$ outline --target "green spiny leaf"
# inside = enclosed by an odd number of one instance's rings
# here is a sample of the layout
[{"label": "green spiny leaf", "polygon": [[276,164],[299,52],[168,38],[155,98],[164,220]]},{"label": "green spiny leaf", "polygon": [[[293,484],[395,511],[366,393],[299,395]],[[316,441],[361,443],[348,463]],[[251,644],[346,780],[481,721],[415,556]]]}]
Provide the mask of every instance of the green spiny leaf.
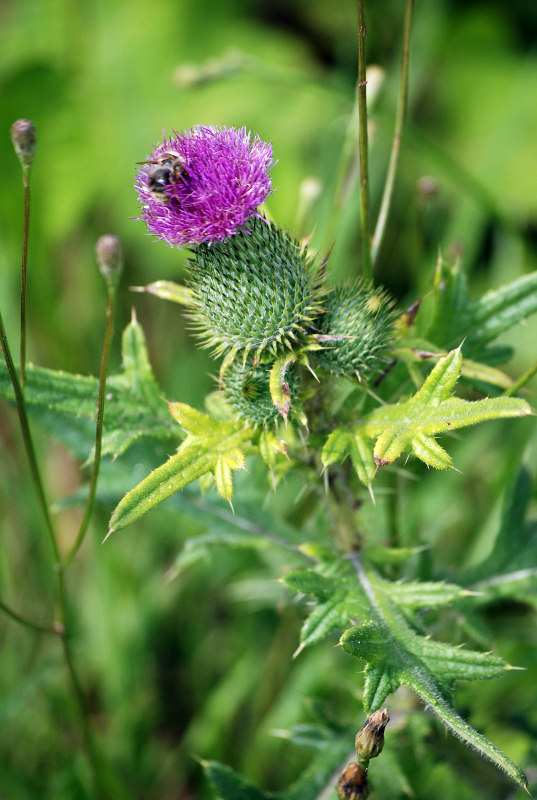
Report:
[{"label": "green spiny leaf", "polygon": [[[182,432],[170,416],[161,397],[161,392],[154,378],[149,364],[143,331],[134,317],[125,330],[122,339],[123,371],[108,378],[106,386],[106,399],[102,455],[119,456],[140,439],[178,440]],[[55,371],[28,365],[25,398],[29,413],[75,452],[78,458],[86,459],[91,452],[95,436],[96,406],[98,391],[97,378]],[[13,402],[13,392],[5,365],[0,363],[0,395]]]},{"label": "green spiny leaf", "polygon": [[449,396],[460,374],[462,362],[461,352],[459,347],[437,363],[421,388],[411,399],[401,404],[384,406],[368,414],[364,419],[365,432],[370,437],[378,437],[374,450],[375,462],[379,465],[391,463],[405,451],[412,453],[430,466],[442,469],[451,466],[451,459],[432,437],[436,434],[496,418],[522,416],[532,413],[526,401],[502,397],[471,402]]},{"label": "green spiny leaf", "polygon": [[[521,277],[511,283],[496,290],[489,292],[477,301],[472,301],[468,295],[466,277],[458,264],[452,266],[440,261],[436,271],[434,290],[434,305],[432,317],[424,330],[424,335],[438,346],[448,348],[453,347],[463,340],[465,341],[465,351],[471,358],[484,363],[491,363],[492,353],[487,347],[497,337],[521,321],[537,311],[537,271]],[[425,306],[418,316],[418,329],[425,310]],[[507,350],[503,360],[510,356]]]},{"label": "green spiny leaf", "polygon": [[504,770],[522,786],[526,785],[525,775],[503,753],[456,714],[449,701],[453,684],[459,680],[487,679],[503,674],[509,665],[496,656],[435,641],[419,633],[421,622],[413,616],[415,610],[428,606],[439,606],[462,600],[467,592],[459,587],[443,583],[409,584],[392,584],[382,579],[371,566],[364,564],[356,552],[344,561],[329,556],[313,569],[291,573],[285,580],[290,587],[310,593],[319,601],[303,626],[300,649],[314,642],[333,629],[355,625],[343,633],[340,643],[346,652],[366,661],[364,696],[364,706],[368,714],[380,708],[387,696],[403,684],[408,685],[434,710],[454,733]]},{"label": "green spiny leaf", "polygon": [[375,475],[376,467],[373,457],[373,440],[367,435],[366,431],[355,426],[347,426],[334,429],[329,436],[323,448],[321,457],[324,468],[338,461],[343,461],[348,454],[359,478],[365,485],[370,486]]},{"label": "green spiny leaf", "polygon": [[537,522],[534,520],[526,522],[525,517],[531,496],[532,482],[529,473],[525,468],[521,468],[506,493],[500,527],[491,553],[485,560],[462,575],[460,581],[479,593],[477,601],[487,603],[502,597],[510,597],[537,607]]},{"label": "green spiny leaf", "polygon": [[363,566],[355,553],[352,558],[361,586],[371,605],[371,620],[344,633],[340,642],[345,651],[367,662],[365,673],[364,704],[368,714],[377,709],[384,703],[386,696],[403,684],[408,685],[442,720],[452,732],[502,769],[521,786],[526,787],[527,781],[523,772],[493,744],[458,716],[448,701],[451,687],[454,681],[492,678],[503,673],[508,667],[503,660],[493,655],[437,642],[419,635],[409,625],[391,585],[379,578],[374,571]]},{"label": "green spiny leaf", "polygon": [[245,467],[241,446],[252,438],[253,431],[234,422],[218,422],[183,404],[172,404],[176,418],[182,420],[186,427],[197,432],[190,432],[176,454],[172,455],[167,462],[152,472],[123,498],[111,517],[109,534],[130,524],[185,486],[209,472],[214,474],[219,492],[227,500],[231,499],[232,491],[231,470]]}]

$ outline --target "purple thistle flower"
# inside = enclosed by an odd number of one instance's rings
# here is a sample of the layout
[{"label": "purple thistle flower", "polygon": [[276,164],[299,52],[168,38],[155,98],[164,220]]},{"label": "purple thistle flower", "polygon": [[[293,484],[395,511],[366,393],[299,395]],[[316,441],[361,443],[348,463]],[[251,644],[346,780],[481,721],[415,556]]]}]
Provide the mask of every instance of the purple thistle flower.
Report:
[{"label": "purple thistle flower", "polygon": [[258,215],[256,209],[272,191],[269,171],[273,165],[272,146],[264,142],[256,135],[251,143],[251,134],[244,128],[239,129],[208,126],[197,126],[181,134],[174,132],[171,138],[163,140],[137,174],[135,185],[142,208],[141,217],[149,230],[172,247],[221,241],[237,233],[251,216]]}]

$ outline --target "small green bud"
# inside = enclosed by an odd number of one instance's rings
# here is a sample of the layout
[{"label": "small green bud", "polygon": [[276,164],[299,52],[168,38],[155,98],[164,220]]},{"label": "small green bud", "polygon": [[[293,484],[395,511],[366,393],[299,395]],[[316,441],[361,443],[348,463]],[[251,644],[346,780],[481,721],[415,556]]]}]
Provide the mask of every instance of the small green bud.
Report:
[{"label": "small green bud", "polygon": [[389,719],[387,708],[376,712],[369,716],[362,728],[357,733],[355,739],[355,746],[357,753],[358,761],[367,763],[370,759],[378,756],[382,751],[384,744],[384,732],[390,718]]},{"label": "small green bud", "polygon": [[340,775],[337,782],[336,789],[339,800],[364,800],[370,795],[370,788],[367,776],[367,770],[361,765],[351,761],[345,768]]},{"label": "small green bud", "polygon": [[24,169],[27,170],[31,167],[35,153],[37,140],[35,127],[31,121],[26,119],[19,119],[12,124],[11,131],[11,137],[16,154]]},{"label": "small green bud", "polygon": [[374,287],[363,281],[359,281],[338,287],[329,292],[324,303],[325,313],[320,316],[318,323],[320,331],[316,339],[323,349],[315,353],[314,360],[322,367],[336,374],[362,377],[378,371],[385,361],[389,347],[394,337],[394,303],[384,289]]},{"label": "small green bud", "polygon": [[100,237],[97,242],[95,248],[95,253],[100,272],[107,284],[111,286],[117,286],[123,269],[123,255],[120,241],[118,237],[114,235],[107,234]]},{"label": "small green bud", "polygon": [[[236,359],[228,368],[224,374],[223,381],[223,387],[226,398],[237,414],[255,425],[274,426],[281,422],[282,418],[273,401],[270,390],[270,376],[272,364],[259,364],[255,366],[250,360],[243,364]],[[299,394],[299,379],[295,369],[295,365],[291,365],[286,374],[286,382],[289,389],[289,397],[291,413],[297,410],[297,406]]]}]

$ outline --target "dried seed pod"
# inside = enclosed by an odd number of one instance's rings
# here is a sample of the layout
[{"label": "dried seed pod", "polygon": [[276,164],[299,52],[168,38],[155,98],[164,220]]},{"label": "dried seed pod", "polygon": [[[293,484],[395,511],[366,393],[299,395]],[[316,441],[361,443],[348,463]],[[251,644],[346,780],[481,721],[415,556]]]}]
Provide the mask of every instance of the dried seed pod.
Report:
[{"label": "dried seed pod", "polygon": [[370,795],[370,786],[367,777],[367,770],[361,765],[351,761],[345,768],[339,776],[336,786],[336,792],[340,800],[364,800]]}]

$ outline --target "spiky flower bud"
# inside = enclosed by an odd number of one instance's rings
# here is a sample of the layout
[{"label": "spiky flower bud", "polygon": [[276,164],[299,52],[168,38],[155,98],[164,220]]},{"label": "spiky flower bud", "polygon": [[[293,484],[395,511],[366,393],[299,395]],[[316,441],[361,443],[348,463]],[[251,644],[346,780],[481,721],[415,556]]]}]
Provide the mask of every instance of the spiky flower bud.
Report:
[{"label": "spiky flower bud", "polygon": [[19,119],[12,124],[11,131],[11,137],[16,154],[20,161],[24,169],[28,170],[31,167],[35,153],[37,140],[35,127],[31,121],[27,119]]},{"label": "spiky flower bud", "polygon": [[318,324],[321,331],[318,340],[324,348],[316,354],[316,361],[323,367],[336,374],[351,376],[356,373],[359,377],[377,370],[385,359],[393,334],[394,313],[392,301],[385,290],[375,288],[363,281],[358,282],[335,288],[327,296],[324,303],[325,312],[320,318]]},{"label": "spiky flower bud", "polygon": [[[226,371],[223,380],[223,388],[226,398],[233,407],[237,414],[245,419],[250,423],[267,427],[276,425],[282,418],[272,399],[269,384],[269,380],[272,364],[259,364],[255,367],[250,360],[244,364],[237,360]],[[291,413],[297,410],[299,394],[299,378],[292,364],[286,374],[286,381],[289,388]]]},{"label": "spiky flower bud", "polygon": [[367,770],[362,766],[351,761],[345,768],[340,775],[337,782],[336,789],[339,800],[364,800],[370,795],[370,786],[367,777]]},{"label": "spiky flower bud", "polygon": [[152,154],[143,164],[137,175],[135,184],[142,209],[142,217],[149,230],[172,247],[222,241],[239,231],[250,218],[257,213],[257,208],[271,192],[270,170],[273,164],[271,145],[264,142],[256,135],[251,142],[251,134],[244,129],[197,126],[181,134],[176,133],[154,149]]},{"label": "spiky flower bud", "polygon": [[382,751],[384,744],[384,735],[385,729],[390,719],[386,708],[375,712],[369,716],[365,723],[355,736],[355,746],[357,753],[358,761],[367,764],[371,758],[377,757]]},{"label": "spiky flower bud", "polygon": [[96,258],[100,272],[107,284],[115,287],[119,281],[123,267],[123,255],[120,240],[116,235],[107,234],[100,237],[97,242],[95,248],[95,252]]},{"label": "spiky flower bud", "polygon": [[193,319],[206,346],[213,347],[216,354],[227,354],[230,361],[239,352],[245,360],[250,355],[257,359],[267,350],[274,354],[291,347],[301,337],[320,310],[322,295],[319,276],[305,250],[285,233],[263,219],[253,218],[247,228],[221,244],[203,245],[195,248],[190,265],[190,282],[194,303]]}]

